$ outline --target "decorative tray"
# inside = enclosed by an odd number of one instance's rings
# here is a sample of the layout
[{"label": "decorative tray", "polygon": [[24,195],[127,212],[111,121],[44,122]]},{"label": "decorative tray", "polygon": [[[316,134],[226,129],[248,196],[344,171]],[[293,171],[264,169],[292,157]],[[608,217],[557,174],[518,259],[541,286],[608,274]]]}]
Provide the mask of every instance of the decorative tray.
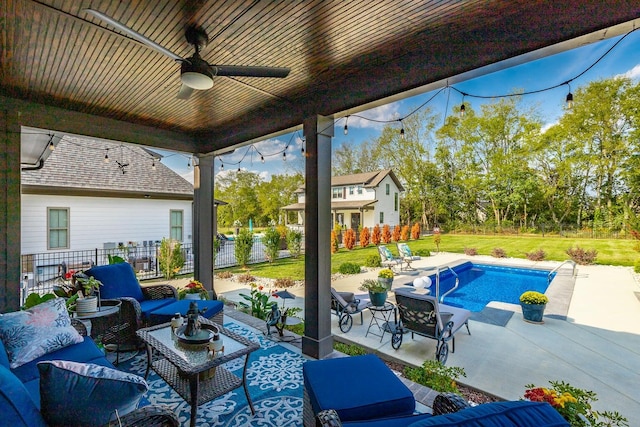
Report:
[{"label": "decorative tray", "polygon": [[207,329],[201,329],[193,336],[186,336],[184,333],[187,326],[183,326],[175,330],[175,335],[179,342],[186,344],[207,344],[211,339],[214,335],[214,331]]}]

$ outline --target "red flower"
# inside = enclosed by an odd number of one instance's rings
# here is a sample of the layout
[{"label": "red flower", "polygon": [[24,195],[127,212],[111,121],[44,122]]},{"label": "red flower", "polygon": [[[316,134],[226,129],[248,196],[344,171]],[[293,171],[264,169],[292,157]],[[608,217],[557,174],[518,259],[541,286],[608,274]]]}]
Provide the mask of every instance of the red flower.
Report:
[{"label": "red flower", "polygon": [[75,273],[75,271],[74,270],[70,270],[66,272],[64,277],[65,277],[66,280],[70,280],[73,276]]},{"label": "red flower", "polygon": [[258,290],[262,291],[264,288],[264,286],[260,285],[258,288]]}]

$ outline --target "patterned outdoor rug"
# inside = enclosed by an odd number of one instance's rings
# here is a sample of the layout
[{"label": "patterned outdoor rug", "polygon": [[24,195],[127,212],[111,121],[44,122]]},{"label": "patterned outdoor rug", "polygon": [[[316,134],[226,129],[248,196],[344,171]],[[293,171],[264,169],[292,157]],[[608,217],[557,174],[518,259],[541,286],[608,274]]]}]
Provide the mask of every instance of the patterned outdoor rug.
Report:
[{"label": "patterned outdoor rug", "polygon": [[[198,407],[196,424],[203,427],[226,426],[284,426],[293,427],[302,426],[303,391],[302,364],[305,360],[303,356],[265,338],[262,333],[249,327],[232,322],[227,322],[225,327],[260,344],[261,348],[250,355],[247,371],[247,379],[250,393],[256,413],[252,416],[242,386],[216,399]],[[183,426],[189,426],[190,407],[167,383],[151,370],[147,379],[150,389],[141,402],[140,406],[151,404],[167,405],[173,409]],[[137,356],[124,363],[117,368],[143,376],[146,368],[146,352],[140,352]],[[236,375],[241,376],[244,358],[240,358],[222,365]]]}]

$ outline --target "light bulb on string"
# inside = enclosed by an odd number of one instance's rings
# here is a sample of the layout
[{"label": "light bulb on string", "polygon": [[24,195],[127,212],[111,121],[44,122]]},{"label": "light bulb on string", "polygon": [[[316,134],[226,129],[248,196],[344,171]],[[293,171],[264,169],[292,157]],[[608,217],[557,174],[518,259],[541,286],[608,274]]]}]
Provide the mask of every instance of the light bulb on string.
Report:
[{"label": "light bulb on string", "polygon": [[265,162],[264,156],[261,154],[261,163],[264,164]]},{"label": "light bulb on string", "polygon": [[400,135],[403,140],[405,139],[405,132],[402,120],[400,118],[399,122],[400,120],[401,127],[400,131]]},{"label": "light bulb on string", "polygon": [[466,107],[464,101],[465,95],[467,94],[463,93],[462,102],[459,111],[460,116],[463,117],[466,111]]},{"label": "light bulb on string", "polygon": [[154,170],[155,172],[156,168],[155,159],[153,159],[152,162],[152,170]]},{"label": "light bulb on string", "polygon": [[303,145],[301,148],[301,154],[304,155],[305,154],[305,150]]},{"label": "light bulb on string", "polygon": [[224,163],[221,162],[220,170],[223,171],[224,169]]},{"label": "light bulb on string", "polygon": [[104,158],[104,163],[109,163],[110,161],[108,154],[108,150],[109,150],[107,147],[106,152]]},{"label": "light bulb on string", "polygon": [[240,165],[238,165],[238,167],[237,172],[240,173],[241,171]]},{"label": "light bulb on string", "polygon": [[52,138],[54,137],[51,137],[51,140],[49,142],[48,147],[50,151],[54,151],[55,149],[55,145],[53,143]]},{"label": "light bulb on string", "polygon": [[188,161],[187,168],[190,169],[191,167],[191,159],[188,159]]},{"label": "light bulb on string", "polygon": [[287,151],[283,152],[283,161],[287,162],[286,161],[286,152]]},{"label": "light bulb on string", "polygon": [[344,132],[344,135],[347,135],[348,133],[348,120],[349,116],[347,116],[346,119],[343,132]]},{"label": "light bulb on string", "polygon": [[570,92],[569,92],[566,97],[566,103],[568,108],[571,109],[573,106],[574,99],[573,98],[573,94]]}]

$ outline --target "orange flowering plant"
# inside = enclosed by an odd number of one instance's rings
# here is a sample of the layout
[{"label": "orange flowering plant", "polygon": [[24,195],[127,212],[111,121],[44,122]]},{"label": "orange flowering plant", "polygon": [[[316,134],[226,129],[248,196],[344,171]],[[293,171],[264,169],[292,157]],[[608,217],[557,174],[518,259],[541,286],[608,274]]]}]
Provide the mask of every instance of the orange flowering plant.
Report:
[{"label": "orange flowering plant", "polygon": [[592,408],[591,403],[597,400],[595,392],[582,390],[562,381],[549,381],[551,388],[537,387],[532,384],[525,385],[526,389],[524,396],[526,400],[538,402],[546,402],[555,408],[565,420],[567,420],[572,427],[585,427],[628,426],[627,419],[623,417],[617,412],[611,412],[607,411],[601,412],[596,411]]},{"label": "orange flowering plant", "polygon": [[184,299],[186,294],[200,294],[201,299],[208,299],[208,292],[204,287],[202,283],[194,279],[192,279],[185,287],[179,290],[179,298]]}]

